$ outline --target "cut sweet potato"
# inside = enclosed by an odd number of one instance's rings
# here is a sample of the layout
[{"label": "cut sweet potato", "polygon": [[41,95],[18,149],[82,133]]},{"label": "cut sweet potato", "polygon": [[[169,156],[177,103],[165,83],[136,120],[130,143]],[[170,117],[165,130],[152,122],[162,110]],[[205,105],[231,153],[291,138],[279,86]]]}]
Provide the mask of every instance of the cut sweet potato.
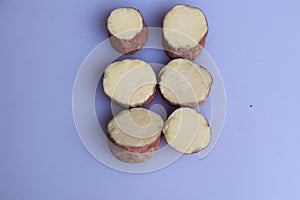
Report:
[{"label": "cut sweet potato", "polygon": [[105,94],[112,100],[116,102],[125,107],[133,107],[142,106],[149,103],[153,100],[155,94],[157,81],[155,73],[152,68],[149,64],[141,60],[137,59],[123,59],[125,60],[118,61],[111,64],[107,67],[104,73],[103,80],[103,86]]},{"label": "cut sweet potato", "polygon": [[198,64],[192,61],[185,59],[180,58],[171,61],[164,67],[163,67],[158,76],[159,78],[159,88],[162,95],[170,104],[180,106],[196,107],[197,106],[203,104],[209,95],[213,80],[209,72],[204,68]]},{"label": "cut sweet potato", "polygon": [[198,8],[192,7],[185,5],[177,5],[167,12],[163,20],[163,46],[166,53],[171,59],[178,58],[185,58],[193,60],[201,53],[202,48],[204,48],[208,31],[208,26],[206,18],[203,12]]},{"label": "cut sweet potato", "polygon": [[163,129],[163,133],[166,140],[168,144],[176,150],[182,153],[189,154],[196,153],[207,147],[210,142],[211,138],[211,130],[209,125],[207,121],[204,116],[195,110],[190,108],[179,108],[172,113],[168,118]]},{"label": "cut sweet potato", "polygon": [[161,140],[161,131],[163,127],[163,121],[161,117],[157,114],[149,110],[142,108],[132,108],[134,109],[126,110],[122,111],[113,118],[108,124],[107,129],[107,133],[109,140],[109,146],[113,155],[118,159],[125,162],[134,163],[142,162],[147,160],[153,156],[153,155],[159,148]]},{"label": "cut sweet potato", "polygon": [[139,11],[133,8],[119,8],[112,11],[107,20],[107,27],[110,38],[110,42],[114,49],[124,54],[133,54],[139,50],[144,46],[147,41],[148,37],[148,32],[145,21]]}]

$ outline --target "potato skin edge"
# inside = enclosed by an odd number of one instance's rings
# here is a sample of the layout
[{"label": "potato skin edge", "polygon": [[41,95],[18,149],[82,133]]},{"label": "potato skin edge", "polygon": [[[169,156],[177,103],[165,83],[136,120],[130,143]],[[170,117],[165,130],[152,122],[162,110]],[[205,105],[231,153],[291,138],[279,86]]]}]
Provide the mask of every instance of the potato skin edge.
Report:
[{"label": "potato skin edge", "polygon": [[108,144],[110,150],[114,157],[121,161],[129,163],[139,163],[144,162],[150,159],[158,150],[159,149],[162,138],[162,134],[160,133],[155,141],[147,145],[139,147],[131,146],[124,146],[120,145],[114,141],[111,137],[109,132],[107,132]]},{"label": "potato skin edge", "polygon": [[171,101],[167,99],[166,98],[163,94],[160,88],[160,86],[158,86],[159,90],[159,92],[164,101],[171,105],[172,106],[179,107],[177,108],[182,107],[184,107],[195,108],[204,104],[208,98],[210,94],[211,88],[211,86],[208,93],[205,99],[201,101],[190,104],[176,103]]}]

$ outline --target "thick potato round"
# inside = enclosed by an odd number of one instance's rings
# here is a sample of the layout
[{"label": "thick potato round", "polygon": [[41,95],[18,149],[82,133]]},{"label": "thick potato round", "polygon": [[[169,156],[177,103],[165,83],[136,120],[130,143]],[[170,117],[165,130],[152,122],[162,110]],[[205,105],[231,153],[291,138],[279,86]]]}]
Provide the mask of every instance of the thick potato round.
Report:
[{"label": "thick potato round", "polygon": [[118,159],[125,162],[133,163],[142,162],[147,160],[152,157],[159,147],[161,140],[161,131],[163,127],[163,121],[161,117],[156,113],[146,109],[142,108],[132,108],[134,109],[126,110],[122,111],[118,114],[108,123],[107,128],[107,133],[109,140],[109,146],[113,155]]},{"label": "thick potato round", "polygon": [[164,67],[163,67],[158,76],[159,78],[159,89],[162,95],[170,104],[180,106],[196,107],[204,103],[208,97],[210,92],[213,80],[211,75],[205,68],[194,62],[189,60],[180,58],[171,61]]},{"label": "thick potato round", "polygon": [[141,60],[137,59],[125,59],[123,60],[114,62],[107,67],[104,73],[103,78],[103,88],[106,95],[113,101],[125,107],[133,107],[142,106],[152,101],[155,95],[157,82],[155,73],[152,68],[149,64]]},{"label": "thick potato round", "polygon": [[208,32],[208,26],[206,18],[203,12],[198,8],[192,7],[185,5],[177,5],[167,12],[163,20],[163,46],[166,53],[171,59],[178,58],[185,58],[193,60],[201,53],[201,49],[205,47],[206,39]]},{"label": "thick potato round", "polygon": [[193,109],[189,108],[179,108],[172,113],[168,118],[163,129],[163,133],[166,140],[170,146],[181,153],[190,154],[198,152],[205,148],[209,145],[211,138],[211,130],[208,122],[202,114]]},{"label": "thick potato round", "polygon": [[142,16],[139,11],[133,8],[119,8],[112,11],[107,20],[107,27],[110,38],[110,42],[114,49],[124,54],[133,54],[139,50],[144,46],[147,41],[148,37],[148,32],[146,24]]}]

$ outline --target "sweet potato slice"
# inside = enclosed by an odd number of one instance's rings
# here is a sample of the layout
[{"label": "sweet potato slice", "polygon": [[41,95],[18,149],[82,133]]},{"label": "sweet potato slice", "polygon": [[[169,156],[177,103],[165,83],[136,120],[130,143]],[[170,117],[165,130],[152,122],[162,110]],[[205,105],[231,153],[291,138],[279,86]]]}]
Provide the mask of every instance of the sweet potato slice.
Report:
[{"label": "sweet potato slice", "polygon": [[144,46],[147,41],[148,37],[148,31],[144,20],[141,14],[137,9],[131,8],[119,8],[112,11],[109,16],[107,20],[107,27],[110,38],[110,42],[114,49],[124,54],[133,54],[139,50]]},{"label": "sweet potato slice", "polygon": [[163,129],[163,133],[166,140],[168,144],[176,150],[182,153],[189,154],[195,153],[201,151],[209,145],[211,138],[211,130],[208,122],[202,114],[193,109],[189,108],[178,108],[169,116],[167,120]]},{"label": "sweet potato slice", "polygon": [[125,107],[133,107],[142,106],[151,102],[155,94],[156,90],[156,86],[157,82],[155,73],[150,65],[150,64],[138,59],[125,59],[123,60],[114,62],[107,67],[104,73],[103,80],[103,88],[105,93],[112,101],[116,102]]},{"label": "sweet potato slice", "polygon": [[166,53],[168,57],[172,59],[177,58],[185,58],[193,60],[200,54],[202,49],[205,45],[208,32],[208,24],[205,16],[203,12],[198,8],[185,5],[177,5],[168,11],[163,20],[163,46]]},{"label": "sweet potato slice", "polygon": [[162,95],[170,104],[180,106],[195,107],[199,105],[203,104],[209,95],[211,88],[213,80],[212,76],[206,69],[195,62],[185,59],[180,58],[171,61],[164,67],[163,67],[158,76],[159,78],[159,88]]},{"label": "sweet potato slice", "polygon": [[109,140],[109,146],[112,153],[116,158],[122,161],[130,163],[134,163],[143,162],[151,158],[154,154],[159,148],[161,140],[161,131],[163,127],[163,121],[161,117],[156,113],[146,109],[142,108],[132,108],[134,109],[126,110],[122,111],[118,114],[108,123],[107,128],[107,133]]}]

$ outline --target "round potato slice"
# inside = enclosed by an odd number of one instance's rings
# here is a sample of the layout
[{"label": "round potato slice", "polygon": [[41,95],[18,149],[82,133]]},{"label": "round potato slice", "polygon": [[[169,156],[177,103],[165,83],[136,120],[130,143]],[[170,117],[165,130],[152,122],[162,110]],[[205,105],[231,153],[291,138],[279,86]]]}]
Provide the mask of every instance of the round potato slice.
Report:
[{"label": "round potato slice", "polygon": [[213,80],[209,72],[198,64],[192,61],[185,59],[176,59],[169,62],[160,72],[158,76],[159,78],[159,87],[160,91],[163,96],[170,104],[182,106],[195,107],[204,103],[209,95]]},{"label": "round potato slice", "polygon": [[142,162],[150,159],[153,155],[159,148],[161,140],[161,131],[163,127],[163,121],[161,117],[156,113],[146,109],[142,108],[132,108],[134,109],[126,110],[122,111],[118,114],[108,123],[107,128],[107,133],[109,140],[109,146],[114,156],[120,160],[126,162],[133,163]]},{"label": "round potato slice", "polygon": [[155,94],[157,81],[155,73],[150,65],[150,64],[138,59],[126,59],[114,62],[107,67],[104,73],[103,80],[103,88],[106,95],[112,100],[116,102],[125,107],[133,107],[142,106],[149,103],[153,100]]},{"label": "round potato slice", "polygon": [[182,153],[189,154],[198,152],[207,147],[210,142],[211,138],[211,130],[207,120],[206,120],[204,116],[195,110],[190,108],[178,108],[169,116],[167,120],[163,129],[163,133],[166,140],[168,144],[176,150]]},{"label": "round potato slice", "polygon": [[112,11],[109,16],[107,20],[107,27],[110,38],[111,45],[115,49],[121,53],[126,54],[133,54],[139,50],[144,46],[147,41],[148,37],[148,31],[144,20],[142,16],[138,10],[133,8],[119,8]]},{"label": "round potato slice", "polygon": [[193,60],[201,53],[202,48],[204,48],[208,31],[208,26],[206,18],[203,12],[198,8],[185,5],[177,5],[167,12],[163,20],[163,46],[166,53],[168,57],[172,59],[177,58],[185,58]]}]

